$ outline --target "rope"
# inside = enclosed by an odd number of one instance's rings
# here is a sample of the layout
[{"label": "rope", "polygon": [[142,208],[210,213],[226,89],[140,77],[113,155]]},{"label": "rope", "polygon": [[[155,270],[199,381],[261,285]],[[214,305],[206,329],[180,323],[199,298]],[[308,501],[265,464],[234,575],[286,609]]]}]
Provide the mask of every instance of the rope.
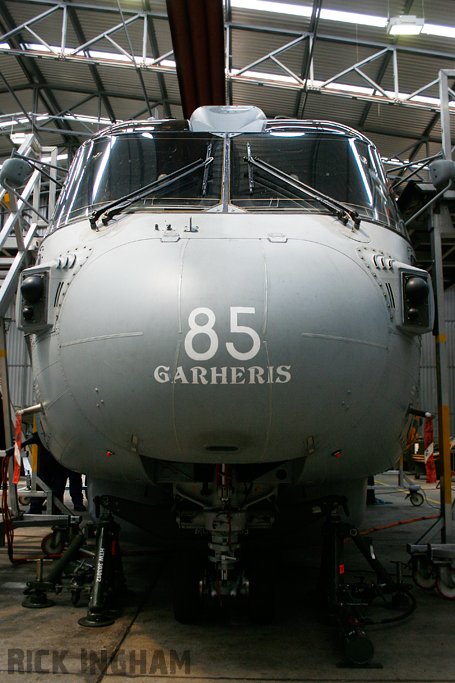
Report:
[{"label": "rope", "polygon": [[13,565],[23,563],[27,561],[27,559],[20,559],[14,558],[13,552],[14,532],[14,527],[11,512],[8,503],[8,473],[10,456],[6,456],[2,458],[1,469],[2,497],[1,495],[1,509],[3,518],[5,534],[7,543],[8,558]]}]

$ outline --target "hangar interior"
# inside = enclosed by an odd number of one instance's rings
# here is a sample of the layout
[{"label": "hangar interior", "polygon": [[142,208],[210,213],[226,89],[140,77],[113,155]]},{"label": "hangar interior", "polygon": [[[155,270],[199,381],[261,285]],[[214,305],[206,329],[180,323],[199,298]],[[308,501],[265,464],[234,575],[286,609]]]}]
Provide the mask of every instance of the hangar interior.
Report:
[{"label": "hangar interior", "polygon": [[[224,0],[224,40],[223,51],[226,105],[259,107],[268,119],[332,121],[359,131],[376,145],[406,222],[436,194],[430,182],[430,162],[450,157],[455,138],[450,123],[455,111],[455,25],[451,0],[364,0],[361,6],[352,0],[301,0],[297,2],[262,0]],[[68,170],[80,145],[110,125],[143,120],[184,119],[193,111],[182,96],[166,0],[0,0],[0,165],[20,150]],[[281,653],[267,660],[260,633],[252,637],[265,665],[241,659],[238,670],[223,653],[219,661],[201,647],[201,632],[174,631],[167,616],[170,588],[165,579],[170,557],[157,554],[152,560],[152,582],[142,573],[133,547],[130,570],[137,573],[137,592],[109,635],[108,658],[102,659],[104,623],[93,640],[94,664],[86,658],[91,646],[79,627],[79,647],[71,651],[71,673],[83,672],[94,682],[129,670],[111,667],[127,634],[134,661],[143,646],[156,652],[187,651],[186,638],[199,661],[192,678],[217,678],[225,666],[227,678],[248,678],[250,672],[261,680],[275,680],[286,675],[298,681],[305,664],[300,643],[282,640],[271,626],[265,635],[278,640]],[[65,173],[50,166],[49,176],[37,174],[17,219],[17,200],[3,189],[0,193],[0,313],[2,320],[0,351],[8,357],[8,374],[11,416],[34,403],[29,353],[22,333],[17,329],[14,296],[21,269],[33,265]],[[455,232],[453,224],[455,194],[448,192],[441,248],[441,271],[447,343],[446,374],[451,436],[455,436]],[[430,333],[423,335],[418,406],[435,416],[438,412],[435,337]],[[441,671],[451,681],[448,663],[453,655],[448,644],[441,647],[441,667],[433,672],[415,656],[412,669],[383,633],[378,637],[382,660],[390,650],[395,674],[402,680],[415,680],[418,664],[425,667],[425,680],[434,681]],[[436,277],[428,219],[426,214],[409,224],[408,233],[415,255],[415,265]],[[396,495],[403,487],[402,471],[384,476],[391,490],[375,491],[390,504],[381,521],[393,525],[399,516],[409,516],[409,499],[397,500]],[[188,49],[181,61],[192,63],[196,74],[202,59],[210,64],[210,49],[197,18]],[[337,658],[336,649],[321,647],[319,630],[309,638],[318,654],[306,671],[333,680],[323,658]],[[427,592],[423,609],[439,623],[435,638],[448,633],[451,602],[434,607]],[[389,543],[406,568],[405,547],[420,535],[409,531],[398,541],[392,537],[380,547],[387,556]],[[28,670],[20,658],[0,662],[0,670],[40,674],[42,670],[31,664]],[[353,662],[372,659],[362,631],[354,647]],[[425,530],[440,494],[436,490],[425,494]],[[161,661],[159,657],[146,662],[151,675],[177,672]],[[21,616],[16,609],[18,598],[13,589],[6,601],[18,634]],[[290,618],[293,594],[281,590],[282,620]],[[288,559],[284,575],[297,582],[300,558]],[[142,636],[148,619],[165,626],[148,641]],[[217,625],[209,643],[215,649],[225,637]],[[20,541],[33,556],[33,532]],[[11,586],[18,580],[8,567],[3,583]],[[52,651],[55,634],[48,633],[42,644]],[[204,15],[211,0],[193,0]],[[406,495],[418,492],[419,484],[404,484]],[[395,25],[405,25],[409,34],[393,33]],[[374,668],[364,679],[383,680]],[[311,581],[314,567],[304,567],[305,580]],[[236,611],[230,623],[245,628]],[[65,621],[68,612],[58,605],[59,620]],[[192,0],[181,0],[177,10],[183,11]],[[455,592],[448,578],[448,598],[453,599]],[[38,611],[31,611],[33,624],[39,622]],[[237,633],[233,647],[243,651]],[[424,642],[421,623],[416,643]],[[159,606],[150,606],[153,589]],[[369,510],[370,526],[379,526]],[[145,672],[140,662],[132,674]],[[76,600],[70,609],[77,620]],[[25,634],[18,641],[25,652]],[[433,576],[423,588],[433,588]],[[305,619],[298,627],[312,628]],[[435,436],[438,440],[438,423],[435,419]],[[64,663],[56,673],[66,673]],[[12,636],[7,646],[16,647]]]}]

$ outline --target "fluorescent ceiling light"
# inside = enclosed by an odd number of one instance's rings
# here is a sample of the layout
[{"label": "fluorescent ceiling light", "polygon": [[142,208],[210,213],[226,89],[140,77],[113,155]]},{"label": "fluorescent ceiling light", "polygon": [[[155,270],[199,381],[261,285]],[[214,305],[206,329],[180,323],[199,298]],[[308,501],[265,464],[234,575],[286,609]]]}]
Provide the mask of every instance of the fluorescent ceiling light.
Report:
[{"label": "fluorescent ceiling light", "polygon": [[387,20],[383,17],[358,13],[339,11],[338,10],[322,9],[320,15],[321,19],[325,19],[335,21],[382,28],[386,27]]},{"label": "fluorescent ceiling light", "polygon": [[[65,114],[65,120],[73,120],[76,122],[87,123],[95,125],[102,124],[108,126],[112,124],[111,120],[107,118],[99,118],[94,116],[84,115],[80,115],[72,113]],[[60,117],[54,117],[58,119]]]},{"label": "fluorescent ceiling light", "polygon": [[[261,11],[305,17],[311,17],[312,11],[312,6],[302,6],[297,4],[273,2],[268,0],[231,0],[231,7],[256,11]],[[387,17],[326,9],[322,9],[320,15],[322,19],[360,25],[384,28],[388,25],[388,21]],[[455,38],[455,27],[425,23],[421,29],[422,33],[430,35],[436,35],[444,37]]]},{"label": "fluorescent ceiling light", "polygon": [[435,35],[445,37],[455,38],[455,27],[425,23],[422,30],[422,34]]},{"label": "fluorescent ceiling light", "polygon": [[[241,76],[237,76],[240,70],[236,69],[232,69],[232,75],[246,81],[252,80],[256,82],[282,84],[298,85],[298,81],[293,77],[282,74],[274,74],[250,70],[242,72]],[[349,84],[345,84],[338,81],[334,81],[325,86],[325,89],[347,93],[348,95],[359,96],[365,95],[371,96],[375,93],[374,88]],[[409,100],[410,94],[399,92],[398,99],[404,101],[411,101],[438,107],[440,106],[440,102],[439,98],[425,96],[420,94],[413,97]],[[323,87],[323,81],[313,79],[310,83],[310,86],[316,89]],[[386,90],[385,93],[390,100],[395,100],[396,96],[394,92]],[[448,106],[452,109],[455,109],[455,101],[451,101]],[[378,92],[376,97],[380,98],[381,96]]]},{"label": "fluorescent ceiling light", "polygon": [[400,16],[390,18],[387,27],[387,32],[392,35],[417,35],[421,33],[424,25],[424,18],[418,18],[414,15],[402,15]]},{"label": "fluorescent ceiling light", "polygon": [[[237,8],[286,14],[294,16],[311,17],[313,8],[311,6],[303,6],[295,4],[273,2],[266,0],[231,0],[231,6]],[[327,9],[322,9],[320,15],[322,19],[380,27],[385,27],[387,24],[387,18],[378,16]]]},{"label": "fluorescent ceiling light", "polygon": [[[310,18],[312,14],[312,5],[304,6],[299,4],[275,2],[268,0],[231,0],[231,6],[234,8],[268,12]],[[387,17],[327,9],[322,9],[320,15],[322,19],[339,22],[381,28],[389,27],[395,19],[411,19],[410,14],[392,18],[389,22]],[[451,38],[455,38],[455,27],[435,24],[425,23],[423,19],[417,19],[421,24],[420,31],[424,34]],[[119,61],[130,62],[133,61],[125,55],[91,50],[87,50],[88,57],[110,60],[114,58]],[[30,50],[53,54],[58,56],[62,55],[61,46],[51,46],[51,51],[41,44],[24,43],[24,47]],[[160,65],[166,67],[175,68],[175,62],[171,60],[161,60]],[[63,56],[71,56],[76,48],[70,48],[66,47],[63,52]],[[10,50],[10,46],[6,43],[0,43],[0,51]],[[152,66],[157,62],[152,58],[146,58],[145,64]],[[138,64],[144,63],[143,57],[135,54],[135,59]]]}]

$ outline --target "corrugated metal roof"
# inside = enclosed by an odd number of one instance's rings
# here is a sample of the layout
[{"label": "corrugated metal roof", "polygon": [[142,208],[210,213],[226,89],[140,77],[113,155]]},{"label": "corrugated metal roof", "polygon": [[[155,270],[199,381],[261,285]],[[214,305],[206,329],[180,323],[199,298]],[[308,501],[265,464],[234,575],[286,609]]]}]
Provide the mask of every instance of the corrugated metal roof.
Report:
[{"label": "corrugated metal roof", "polygon": [[[142,86],[135,69],[115,67],[91,60],[92,67],[66,59],[27,59],[28,70],[12,54],[0,54],[0,70],[16,93],[22,107],[28,111],[33,109],[33,89],[39,82],[39,92],[46,87],[43,101],[38,98],[41,109],[52,105],[54,114],[74,106],[91,93],[95,98],[77,107],[80,114],[97,115],[99,94],[107,98],[117,120],[136,115],[141,109],[143,98]],[[317,81],[324,81],[388,46],[398,48],[399,92],[410,93],[437,78],[439,69],[455,67],[455,39],[425,35],[395,39],[388,35],[385,28],[336,21],[320,18],[314,52],[314,76]],[[435,145],[441,132],[432,112],[415,111],[403,106],[370,105],[363,100],[309,92],[304,116],[333,120],[362,129],[369,137],[378,142],[382,156],[388,156],[403,148],[403,140],[418,140],[431,122],[430,140]],[[231,14],[231,42],[232,66],[238,69],[246,66],[309,31],[310,19],[286,14],[233,8]],[[75,15],[87,42],[122,23],[116,0],[95,0],[89,3],[70,2],[65,45],[73,48],[81,45],[70,15]],[[232,83],[233,104],[256,104],[269,116],[281,115],[294,116],[299,90],[282,89],[274,84],[262,84]],[[384,17],[402,14],[407,4],[405,0],[366,0],[360,5],[352,0],[325,0],[322,8]],[[148,96],[153,104],[167,98],[172,116],[180,116],[179,92],[175,73],[159,75],[142,70]],[[138,12],[142,16],[128,27],[128,37],[122,27],[110,37],[129,54],[129,40],[136,55],[143,54],[143,0],[122,0],[121,5],[126,21]],[[150,0],[150,20],[153,25],[160,56],[172,50],[165,0]],[[44,3],[31,0],[5,0],[4,4],[16,26],[57,5],[55,0]],[[51,45],[60,45],[63,0],[53,14],[33,25],[33,30]],[[374,80],[385,67],[380,86],[388,90],[394,90],[393,61],[390,53],[363,66],[361,71]],[[427,23],[454,25],[452,0],[433,0],[423,5]],[[278,56],[286,67],[297,74],[302,74],[308,39]],[[13,113],[20,110],[18,103],[0,82],[0,111]],[[92,46],[93,51],[102,52],[118,62],[119,50],[105,37]],[[280,75],[283,71],[269,58],[253,69],[258,72]],[[348,73],[338,80],[343,85],[368,86],[358,74]],[[0,134],[0,157],[10,154],[11,144]],[[311,0],[293,3],[298,7],[313,8]],[[24,40],[37,42],[24,28],[21,33]],[[419,3],[413,3],[412,12],[421,15],[422,9]],[[438,97],[437,87],[433,87],[426,95]],[[147,57],[152,58],[152,47],[147,40]],[[420,50],[419,54],[406,53],[401,48]],[[101,109],[103,117],[107,114],[104,99]],[[3,21],[6,27],[9,20],[5,15]],[[55,97],[53,106],[48,93]]]},{"label": "corrugated metal roof", "polygon": [[[416,55],[398,51],[399,91],[409,93],[437,78],[439,69],[455,66],[455,39],[427,36],[391,38],[384,29],[320,18],[314,53],[314,78],[319,81],[324,81],[387,46],[414,48],[432,53]],[[134,70],[97,64],[99,82],[94,82],[94,73],[87,67],[69,60],[33,60],[39,70],[33,77],[34,81],[55,89],[54,93],[58,107],[62,109],[77,104],[77,96],[92,93],[98,98],[98,84],[111,98],[117,120],[135,110],[135,102],[130,108],[123,98],[142,98],[142,87]],[[346,123],[355,127],[363,123],[363,130],[380,140],[387,140],[381,153],[389,154],[392,147],[391,134],[397,136],[397,147],[401,146],[400,137],[414,135],[417,140],[430,121],[432,114],[413,111],[402,107],[371,106],[364,122],[365,105],[363,101],[309,93],[305,114]],[[295,36],[307,32],[310,18],[233,8],[231,22],[245,27],[231,30],[233,68],[242,68],[285,44]],[[254,103],[270,115],[294,115],[297,93],[266,86],[234,83],[233,97],[236,104]],[[122,23],[116,0],[97,0],[88,6],[77,2],[70,3],[87,41]],[[400,14],[405,10],[405,0],[368,0],[360,6],[352,0],[333,0],[323,8],[384,17]],[[176,78],[167,74],[160,76],[143,72],[147,93],[152,101],[162,100],[164,82],[172,113],[176,115],[179,97]],[[165,0],[150,0],[150,8],[160,55],[172,50]],[[123,27],[111,37],[128,53],[131,40],[135,54],[142,55],[143,21],[142,17],[128,26],[128,38]],[[6,0],[6,5],[16,26],[53,6],[30,1],[18,2]],[[52,15],[34,25],[33,29],[50,44],[60,45],[62,10],[58,8]],[[25,86],[29,82],[16,57],[2,54],[0,61],[1,72],[12,86]],[[426,21],[448,25],[454,22],[449,0],[434,0],[424,5]],[[306,43],[301,43],[278,56],[285,66],[298,74],[302,73]],[[125,20],[144,10],[142,0],[130,0],[122,3]],[[92,50],[101,51],[117,59],[118,51],[106,37],[92,46]],[[376,79],[383,64],[383,57],[361,67],[367,76]],[[75,47],[80,44],[73,24],[69,16],[66,37],[66,46]],[[5,92],[1,97],[0,110],[16,112],[19,104]],[[394,85],[391,59],[381,80],[381,86],[391,91]],[[342,85],[366,86],[365,82],[356,74],[349,73],[341,78]],[[280,67],[269,59],[253,69],[279,75]],[[78,114],[97,115],[97,104],[95,99],[80,106]],[[32,106],[24,91],[18,91],[21,103],[27,109]],[[295,5],[311,9],[312,1],[305,0]],[[11,148],[0,140],[0,156]],[[24,39],[37,42],[24,28],[22,32]],[[437,87],[427,93],[437,97]],[[435,55],[445,51],[449,55],[444,58]],[[431,136],[436,137],[439,131],[436,125]],[[148,56],[152,57],[151,46],[147,43]],[[420,6],[412,9],[420,15]]]}]

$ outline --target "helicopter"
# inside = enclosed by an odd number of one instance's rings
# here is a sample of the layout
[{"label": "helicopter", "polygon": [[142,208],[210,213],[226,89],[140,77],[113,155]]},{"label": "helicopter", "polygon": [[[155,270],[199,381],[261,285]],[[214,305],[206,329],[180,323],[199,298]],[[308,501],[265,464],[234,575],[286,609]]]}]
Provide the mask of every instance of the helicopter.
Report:
[{"label": "helicopter", "polygon": [[[116,124],[94,135],[81,146],[72,164],[34,266],[22,271],[17,298],[17,322],[29,340],[36,399],[43,409],[36,417],[41,440],[60,463],[88,475],[89,499],[96,497],[118,518],[147,531],[154,543],[182,549],[176,577],[175,616],[184,623],[197,619],[202,583],[212,595],[234,596],[245,590],[244,563],[260,587],[268,558],[282,542],[304,543],[305,529],[328,510],[334,496],[347,498],[351,520],[360,521],[365,506],[367,477],[395,465],[404,448],[413,417],[408,408],[417,400],[421,335],[432,329],[434,313],[430,275],[415,265],[414,254],[375,146],[354,129],[334,122],[268,118],[255,106],[217,106],[198,107],[188,119],[153,119]],[[267,618],[261,594],[256,603],[257,618]]]}]

